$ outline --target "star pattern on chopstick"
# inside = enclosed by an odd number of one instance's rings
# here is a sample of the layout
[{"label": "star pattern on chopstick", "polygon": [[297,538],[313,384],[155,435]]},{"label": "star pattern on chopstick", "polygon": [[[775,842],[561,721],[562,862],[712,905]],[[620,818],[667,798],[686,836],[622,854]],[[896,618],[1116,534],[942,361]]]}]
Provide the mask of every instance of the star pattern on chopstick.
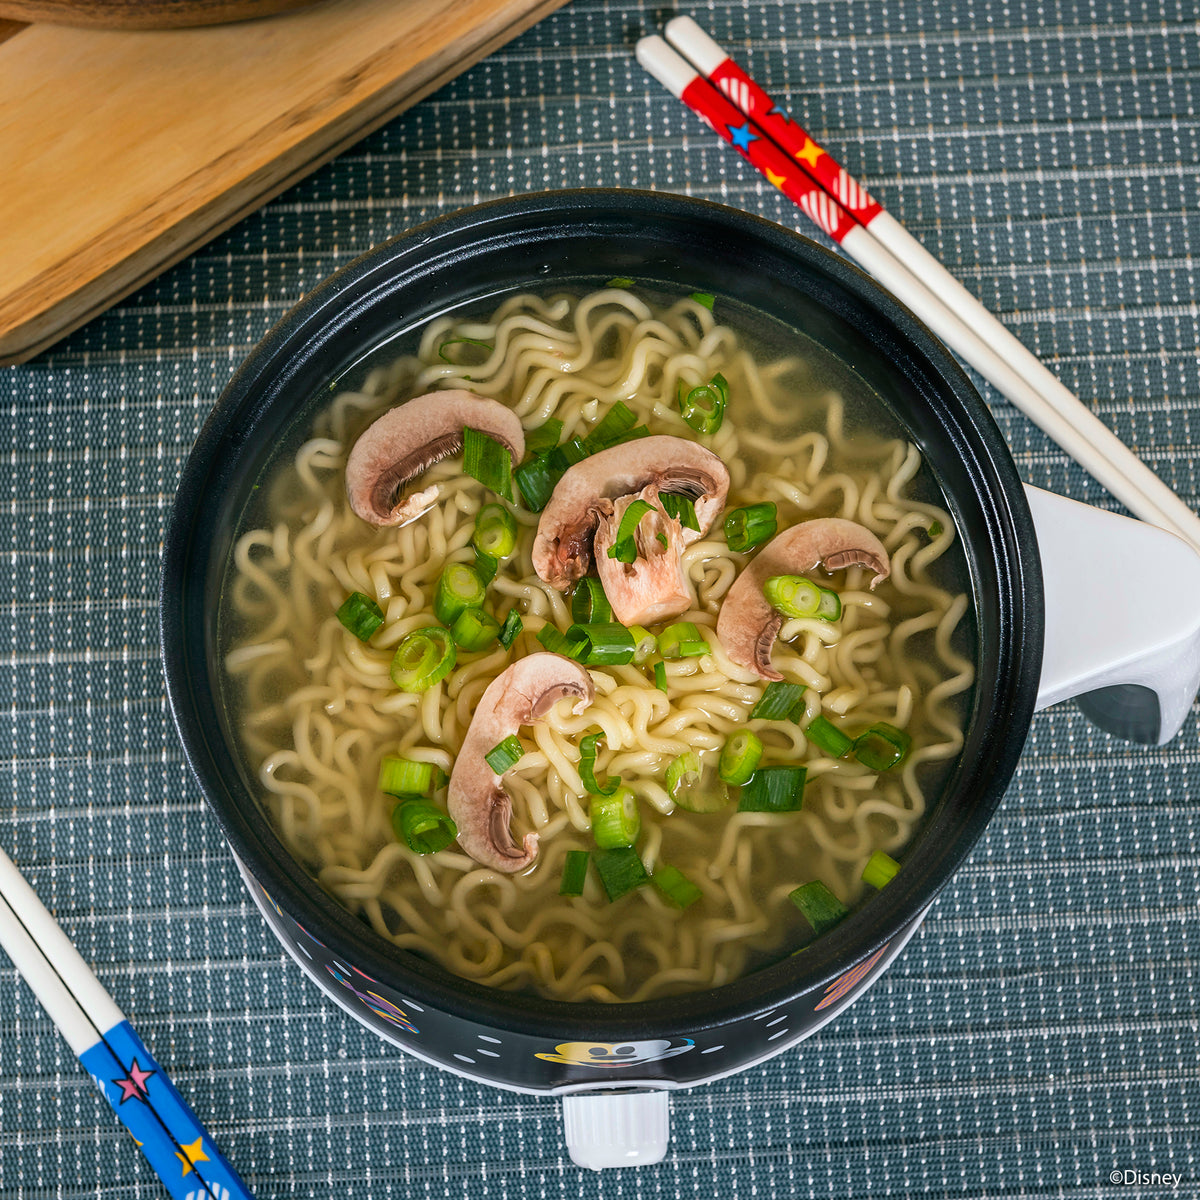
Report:
[{"label": "star pattern on chopstick", "polygon": [[777,174],[766,168],[765,173],[768,180],[772,185],[778,189],[782,190],[783,186],[787,181],[786,175]]},{"label": "star pattern on chopstick", "polygon": [[131,1099],[137,1099],[146,1104],[148,1097],[147,1081],[157,1073],[152,1070],[146,1070],[140,1067],[138,1061],[134,1058],[127,1077],[112,1080],[113,1084],[121,1089],[120,1105]]},{"label": "star pattern on chopstick", "polygon": [[817,162],[826,152],[806,134],[804,143],[799,151],[794,154],[797,160],[815,166]]},{"label": "star pattern on chopstick", "polygon": [[186,1177],[197,1163],[210,1161],[209,1157],[204,1153],[202,1146],[202,1138],[197,1138],[194,1142],[187,1144],[181,1144],[181,1149],[175,1152],[175,1156],[179,1159],[182,1165],[182,1177]]},{"label": "star pattern on chopstick", "polygon": [[741,125],[735,126],[728,126],[729,136],[733,144],[742,151],[748,151],[752,142],[760,140],[752,133],[749,120]]}]

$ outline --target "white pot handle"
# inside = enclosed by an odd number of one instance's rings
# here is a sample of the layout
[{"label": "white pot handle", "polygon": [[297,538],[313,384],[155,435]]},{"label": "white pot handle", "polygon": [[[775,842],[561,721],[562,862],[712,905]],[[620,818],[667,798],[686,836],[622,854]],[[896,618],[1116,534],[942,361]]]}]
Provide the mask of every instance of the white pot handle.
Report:
[{"label": "white pot handle", "polygon": [[612,1167],[642,1166],[659,1162],[665,1157],[669,1141],[670,1112],[668,1092],[663,1090],[596,1090],[563,1095],[562,1102],[565,1140],[572,1160],[581,1167],[596,1170]]},{"label": "white pot handle", "polygon": [[1200,557],[1186,542],[1156,527],[1027,486],[1026,492],[1034,519],[1045,587],[1045,645],[1037,705],[1038,710],[1074,696],[1088,718],[1111,733],[1141,742],[1161,745],[1173,738],[1186,718],[1200,686]]}]

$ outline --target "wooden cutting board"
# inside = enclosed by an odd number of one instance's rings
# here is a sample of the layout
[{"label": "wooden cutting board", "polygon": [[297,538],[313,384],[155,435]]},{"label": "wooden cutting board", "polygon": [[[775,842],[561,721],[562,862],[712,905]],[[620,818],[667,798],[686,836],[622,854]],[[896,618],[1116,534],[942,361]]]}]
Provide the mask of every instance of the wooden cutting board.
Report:
[{"label": "wooden cutting board", "polygon": [[0,23],[0,365],[25,361],[130,293],[341,151],[561,5],[565,0],[328,0],[316,7],[268,19],[198,29],[120,32]]}]

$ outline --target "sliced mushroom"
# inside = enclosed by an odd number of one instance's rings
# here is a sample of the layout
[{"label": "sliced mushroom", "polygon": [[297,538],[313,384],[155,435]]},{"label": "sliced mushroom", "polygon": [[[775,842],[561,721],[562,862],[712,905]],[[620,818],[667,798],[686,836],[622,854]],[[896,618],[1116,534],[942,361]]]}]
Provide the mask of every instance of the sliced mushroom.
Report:
[{"label": "sliced mushroom", "polygon": [[723,600],[717,624],[717,635],[730,660],[768,680],[780,680],[783,676],[771,666],[771,651],[782,622],[782,615],[770,606],[763,594],[764,583],[774,575],[805,574],[821,564],[830,571],[861,565],[874,571],[871,589],[890,575],[888,552],[876,536],[858,523],[839,518],[822,518],[803,522],[782,532],[769,542],[743,570]]},{"label": "sliced mushroom", "polygon": [[463,851],[480,864],[505,873],[515,873],[532,864],[537,854],[538,834],[528,833],[519,847],[511,833],[512,800],[484,756],[519,728],[541,719],[559,699],[570,696],[578,698],[572,712],[581,713],[595,698],[591,677],[581,665],[557,654],[539,652],[521,659],[501,673],[484,692],[476,708],[449,780],[448,809],[458,828],[458,841]]},{"label": "sliced mushroom", "polygon": [[[696,533],[682,528],[681,523],[667,514],[658,498],[658,485],[651,484],[636,495],[623,497],[613,502],[611,514],[601,516],[594,538],[594,552],[598,575],[617,621],[624,625],[650,625],[687,611],[693,602],[680,555],[684,533]],[[654,511],[643,516],[635,533],[637,557],[631,564],[608,556],[608,549],[614,544],[625,510],[638,499],[648,502]]]},{"label": "sliced mushroom", "polygon": [[615,500],[645,491],[682,493],[693,499],[700,531],[684,529],[679,536],[679,545],[687,545],[704,535],[722,509],[729,485],[729,471],[717,456],[696,443],[680,438],[660,434],[604,450],[572,466],[561,478],[541,516],[533,549],[533,565],[539,577],[561,591],[588,573],[593,535],[601,520],[613,516]]},{"label": "sliced mushroom", "polygon": [[464,426],[486,433],[510,451],[515,465],[524,454],[524,433],[518,417],[505,405],[463,389],[427,393],[385,412],[362,433],[349,453],[346,468],[346,489],[351,508],[360,517],[377,526],[405,524],[421,514],[437,499],[437,485],[403,496],[403,488],[434,463],[462,450]]}]

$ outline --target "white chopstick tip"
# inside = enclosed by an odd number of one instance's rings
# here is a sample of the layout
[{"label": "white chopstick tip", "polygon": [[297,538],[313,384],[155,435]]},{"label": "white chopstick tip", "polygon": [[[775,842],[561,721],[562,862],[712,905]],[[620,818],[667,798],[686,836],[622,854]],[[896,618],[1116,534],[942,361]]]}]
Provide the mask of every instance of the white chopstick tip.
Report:
[{"label": "white chopstick tip", "polygon": [[639,39],[636,46],[636,57],[640,65],[678,98],[682,98],[684,90],[697,76],[697,70],[670,47],[661,36],[651,35]]},{"label": "white chopstick tip", "polygon": [[674,47],[705,76],[709,76],[729,57],[719,44],[691,17],[681,16],[670,20],[664,28],[664,37]]}]

